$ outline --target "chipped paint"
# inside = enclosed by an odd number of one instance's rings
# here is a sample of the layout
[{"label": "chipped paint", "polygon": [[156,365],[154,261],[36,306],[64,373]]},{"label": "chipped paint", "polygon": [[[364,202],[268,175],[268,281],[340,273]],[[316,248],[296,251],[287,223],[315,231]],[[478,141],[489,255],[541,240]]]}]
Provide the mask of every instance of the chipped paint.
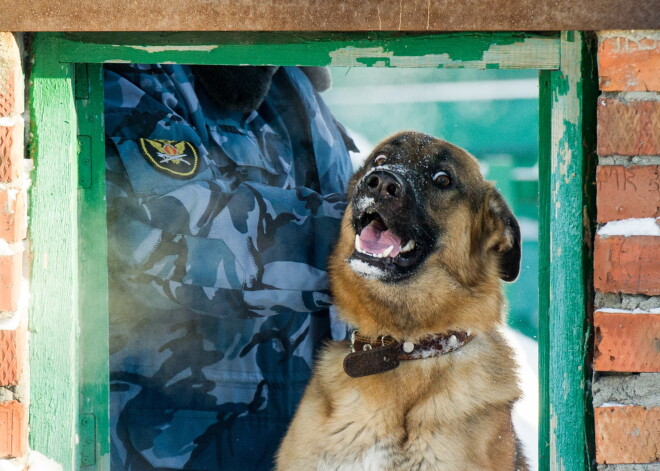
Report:
[{"label": "chipped paint", "polygon": [[328,53],[331,59],[330,66],[345,67],[370,67],[379,66],[402,67],[463,68],[475,68],[479,69],[494,68],[530,68],[549,69],[559,66],[559,42],[550,42],[541,38],[525,38],[524,40],[507,44],[491,44],[487,50],[477,51],[478,55],[471,51],[474,58],[466,59],[464,54],[461,59],[455,59],[448,53],[416,55],[400,55],[384,47],[356,47],[350,46],[337,49]]},{"label": "chipped paint", "polygon": [[219,45],[194,45],[190,46],[178,45],[148,46],[126,45],[128,46],[114,45],[114,47],[126,47],[139,50],[145,51],[149,53],[154,53],[170,51],[183,52],[209,52],[219,47]]},{"label": "chipped paint", "polygon": [[483,59],[484,64],[499,64],[499,68],[529,68],[530,59],[535,61],[544,63],[550,66],[554,65],[556,60],[560,58],[559,43],[554,43],[551,47],[536,38],[525,38],[523,41],[508,45],[493,44],[488,50],[484,52]]},{"label": "chipped paint", "polygon": [[588,469],[587,443],[588,436],[584,398],[586,385],[584,365],[589,333],[585,327],[586,306],[587,302],[584,281],[588,265],[585,256],[586,248],[583,244],[585,230],[583,226],[585,199],[583,181],[588,170],[586,147],[592,144],[587,122],[591,117],[585,115],[584,96],[589,75],[589,61],[583,34],[575,32],[563,32],[561,36],[561,71],[550,73],[548,104],[552,111],[548,125],[550,129],[549,143],[550,175],[549,190],[551,247],[549,253],[549,298],[555,301],[548,304],[548,324],[546,332],[551,353],[549,357],[549,402],[549,434],[546,439],[550,444],[548,469],[555,471]]},{"label": "chipped paint", "polygon": [[557,447],[558,423],[558,419],[555,413],[551,403],[550,408],[550,448],[550,463],[557,463]]}]

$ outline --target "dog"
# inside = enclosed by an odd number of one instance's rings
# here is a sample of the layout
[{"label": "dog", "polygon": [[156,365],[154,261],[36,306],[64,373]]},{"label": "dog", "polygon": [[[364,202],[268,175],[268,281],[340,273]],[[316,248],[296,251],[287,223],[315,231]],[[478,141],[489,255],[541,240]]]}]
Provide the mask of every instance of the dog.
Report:
[{"label": "dog", "polygon": [[414,470],[461,471],[493,470],[522,471],[529,469],[512,425],[512,406],[520,395],[512,352],[501,334],[505,301],[499,280],[513,281],[519,274],[521,251],[519,225],[500,193],[482,177],[476,158],[457,146],[422,133],[404,131],[381,142],[352,179],[338,243],[328,265],[334,302],[344,320],[357,329],[350,341],[327,344],[278,453],[277,470],[395,471]]}]

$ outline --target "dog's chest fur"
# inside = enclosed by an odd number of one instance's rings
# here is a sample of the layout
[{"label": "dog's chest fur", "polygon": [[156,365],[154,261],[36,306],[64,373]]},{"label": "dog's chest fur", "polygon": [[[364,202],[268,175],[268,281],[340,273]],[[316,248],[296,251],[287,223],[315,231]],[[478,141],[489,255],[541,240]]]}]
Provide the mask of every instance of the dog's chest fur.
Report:
[{"label": "dog's chest fur", "polygon": [[[332,348],[327,351],[318,366],[325,381],[314,381],[307,393],[314,396],[314,413],[296,419],[304,436],[300,439],[316,448],[307,453],[318,461],[294,469],[310,469],[340,471],[470,470],[497,469],[487,464],[486,456],[492,456],[491,446],[497,443],[498,435],[506,440],[512,435],[499,430],[510,426],[508,419],[510,412],[507,408],[483,406],[483,396],[504,378],[495,378],[487,370],[489,362],[480,357],[483,346],[476,342],[471,348],[465,347],[465,351],[452,353],[453,357],[409,361],[394,371],[357,379],[349,378],[338,366],[346,353],[343,348]],[[511,377],[511,387],[504,390],[498,402],[506,404],[518,395],[515,383]],[[462,381],[466,368],[470,370],[469,381]],[[511,449],[513,444],[503,443],[502,449]],[[478,438],[468,441],[464,439],[471,434]]]}]

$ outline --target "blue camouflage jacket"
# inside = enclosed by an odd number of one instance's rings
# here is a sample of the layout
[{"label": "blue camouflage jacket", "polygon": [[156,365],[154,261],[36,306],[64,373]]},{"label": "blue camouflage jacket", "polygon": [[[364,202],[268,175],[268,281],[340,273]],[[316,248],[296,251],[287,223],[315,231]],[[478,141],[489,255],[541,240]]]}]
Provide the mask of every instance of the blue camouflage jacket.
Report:
[{"label": "blue camouflage jacket", "polygon": [[188,65],[109,65],[105,71],[105,112],[111,327],[111,426],[113,470],[271,470],[273,456],[306,385],[316,349],[329,334],[330,324],[326,261],[338,231],[351,170],[346,137],[303,72],[295,67],[280,67],[260,108],[248,114],[219,108],[197,83]]}]

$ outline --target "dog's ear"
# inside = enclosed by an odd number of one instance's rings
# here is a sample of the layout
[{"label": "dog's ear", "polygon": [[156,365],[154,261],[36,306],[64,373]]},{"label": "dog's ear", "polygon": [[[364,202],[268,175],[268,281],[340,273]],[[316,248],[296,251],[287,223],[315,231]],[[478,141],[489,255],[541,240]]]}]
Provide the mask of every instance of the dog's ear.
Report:
[{"label": "dog's ear", "polygon": [[521,254],[521,237],[519,224],[504,199],[496,189],[491,190],[488,200],[488,211],[493,223],[491,227],[494,231],[494,239],[492,239],[491,248],[500,254],[500,278],[508,282],[514,281],[518,276],[520,270]]}]

